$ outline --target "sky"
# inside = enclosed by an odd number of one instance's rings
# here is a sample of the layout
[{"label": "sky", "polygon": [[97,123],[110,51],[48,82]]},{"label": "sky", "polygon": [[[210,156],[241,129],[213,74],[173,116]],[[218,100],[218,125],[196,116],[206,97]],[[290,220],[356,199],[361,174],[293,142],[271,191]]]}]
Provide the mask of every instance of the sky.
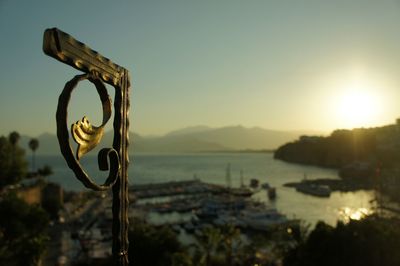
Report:
[{"label": "sky", "polygon": [[[45,55],[42,50],[43,33],[46,28],[58,27],[130,71],[132,79],[130,129],[143,135],[159,135],[175,129],[198,125],[217,127],[232,125],[280,130],[314,130],[328,132],[338,128],[369,127],[394,123],[400,115],[400,1],[311,1],[226,0],[178,1],[172,0],[146,1],[36,1],[0,0],[0,33],[1,39],[0,60],[0,136],[15,130],[25,135],[36,136],[44,132],[55,133],[57,101],[65,83],[80,72]],[[86,115],[96,126],[101,124],[101,106],[96,91],[87,81],[79,84],[73,95],[69,109],[69,119],[72,123]],[[113,98],[113,88],[109,86],[110,94]]]}]

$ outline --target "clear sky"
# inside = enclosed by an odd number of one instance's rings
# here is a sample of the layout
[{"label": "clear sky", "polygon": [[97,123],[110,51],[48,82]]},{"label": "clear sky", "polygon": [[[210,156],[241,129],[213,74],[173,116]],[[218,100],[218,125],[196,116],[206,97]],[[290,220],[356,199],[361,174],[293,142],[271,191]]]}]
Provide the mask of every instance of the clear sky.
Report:
[{"label": "clear sky", "polygon": [[[43,132],[55,133],[55,113],[58,97],[66,81],[80,72],[43,54],[42,49],[43,32],[47,28],[58,27],[131,71],[133,81],[131,129],[141,134],[162,134],[170,130],[193,125],[207,125],[215,127],[230,125],[257,126],[269,129],[286,130],[317,130],[330,131],[337,128],[366,127],[393,123],[400,113],[400,1],[310,1],[225,0],[179,1],[34,1],[0,0],[0,33],[1,39],[0,60],[0,136],[15,130],[35,137]],[[100,122],[100,103],[94,89],[84,83],[74,94],[71,106],[71,123],[85,115],[95,123]]]}]

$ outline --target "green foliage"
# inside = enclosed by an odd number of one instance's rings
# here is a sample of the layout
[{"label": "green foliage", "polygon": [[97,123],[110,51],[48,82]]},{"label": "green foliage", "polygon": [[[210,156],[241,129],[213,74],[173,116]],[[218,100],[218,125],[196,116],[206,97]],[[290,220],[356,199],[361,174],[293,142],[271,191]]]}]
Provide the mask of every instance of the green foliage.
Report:
[{"label": "green foliage", "polygon": [[0,200],[0,214],[2,218],[0,221],[0,265],[36,265],[40,257],[45,250],[47,238],[46,230],[48,223],[48,218],[46,213],[38,207],[28,205],[14,195],[10,194]]},{"label": "green foliage", "polygon": [[48,176],[53,174],[53,170],[50,166],[46,165],[42,166],[44,167],[38,169],[38,173],[42,176],[44,176],[42,177]]},{"label": "green foliage", "polygon": [[42,202],[42,207],[49,215],[52,220],[57,220],[59,217],[58,213],[62,207],[60,201],[54,200],[45,200],[43,201]]},{"label": "green foliage", "polygon": [[9,179],[11,179],[9,175],[11,170],[12,160],[11,154],[12,154],[13,149],[11,144],[8,140],[8,139],[2,136],[1,138],[0,136],[0,183],[2,187],[6,184],[11,183]]},{"label": "green foliage", "polygon": [[195,235],[197,243],[195,246],[196,248],[195,253],[194,260],[198,262],[198,265],[204,265],[208,266],[210,265],[214,265],[213,261],[217,260],[218,253],[221,249],[221,246],[223,239],[220,228],[211,227],[209,228],[204,228],[199,234]]},{"label": "green foliage", "polygon": [[29,142],[28,144],[30,149],[34,152],[36,151],[39,146],[39,142],[36,138],[32,138]]},{"label": "green foliage", "polygon": [[243,257],[244,254],[241,254],[243,250],[243,244],[241,240],[240,235],[241,234],[240,230],[232,225],[228,224],[229,225],[222,226],[221,230],[222,236],[222,250],[224,255],[225,253],[225,261],[226,265],[231,265],[235,264],[236,265],[240,262]]},{"label": "green foliage", "polygon": [[190,256],[187,252],[177,252],[173,254],[172,255],[172,266],[193,266],[193,264],[192,260]]},{"label": "green foliage", "polygon": [[16,146],[20,138],[20,136],[18,132],[14,131],[9,134],[9,138],[8,138],[10,143],[11,143],[12,146]]},{"label": "green foliage", "polygon": [[43,188],[42,189],[42,195],[41,204],[43,209],[46,210],[52,220],[57,220],[59,217],[59,212],[63,205],[61,193],[61,188],[59,184],[53,183],[49,182],[51,183],[45,183]]},{"label": "green foliage", "polygon": [[36,138],[32,138],[29,142],[28,144],[30,149],[32,150],[32,170],[34,173],[35,169],[35,152],[39,146],[39,142]]},{"label": "green foliage", "polygon": [[[14,184],[21,180],[26,175],[27,169],[27,162],[26,162],[24,150],[19,147],[15,139],[15,134],[11,134],[10,133],[10,138],[14,142],[12,142],[8,139],[4,137],[0,137],[0,188],[10,184]],[[14,137],[12,139],[11,135]]]},{"label": "green foliage", "polygon": [[345,266],[387,266],[400,265],[400,253],[397,251],[400,246],[400,221],[396,219],[381,218],[374,216],[358,221],[352,220],[348,224],[338,223],[336,227],[330,226],[322,222],[318,223],[305,242],[300,244],[296,247],[288,252],[284,259],[284,266],[318,266],[316,265],[334,266],[338,265]]},{"label": "green foliage", "polygon": [[159,227],[155,227],[147,224],[139,220],[130,221],[133,226],[129,233],[129,241],[134,244],[129,246],[129,260],[135,263],[133,264],[139,266],[143,265],[162,266],[175,265],[179,261],[188,261],[184,254],[185,250],[178,240],[176,235],[172,230],[165,226]]},{"label": "green foliage", "polygon": [[220,227],[207,227],[202,229],[199,233],[195,235],[196,240],[196,244],[193,245],[194,249],[193,263],[196,265],[215,266],[221,265],[253,265],[255,250],[249,247],[252,245],[246,245],[242,242],[240,230],[232,225],[228,224]]}]

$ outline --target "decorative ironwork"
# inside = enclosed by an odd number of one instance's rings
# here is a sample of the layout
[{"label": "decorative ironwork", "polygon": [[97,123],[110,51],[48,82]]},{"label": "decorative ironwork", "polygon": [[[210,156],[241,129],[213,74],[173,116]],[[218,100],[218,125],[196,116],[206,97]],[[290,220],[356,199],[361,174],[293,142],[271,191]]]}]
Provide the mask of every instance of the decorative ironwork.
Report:
[{"label": "decorative ironwork", "polygon": [[[128,147],[129,143],[129,121],[128,117],[130,105],[129,97],[130,79],[128,70],[114,63],[75,39],[66,33],[56,28],[46,30],[44,34],[43,47],[44,53],[85,73],[74,77],[66,84],[59,98],[56,116],[57,124],[57,135],[61,152],[70,168],[85,187],[98,191],[102,191],[112,188],[113,194],[113,257],[116,265],[128,266],[128,229],[129,225],[128,216],[128,175],[127,171],[129,163]],[[78,145],[75,156],[69,141],[69,132],[67,122],[69,102],[72,92],[81,80],[87,80],[95,85],[102,104],[103,112],[103,120],[101,126],[95,126],[91,124],[86,116],[70,126],[72,137]],[[115,88],[114,108],[115,112],[113,126],[114,132],[113,147],[101,149],[98,155],[99,169],[103,171],[109,170],[109,175],[104,184],[98,185],[84,170],[78,160],[98,145],[103,137],[105,124],[110,120],[112,110],[111,101],[103,81]]]}]

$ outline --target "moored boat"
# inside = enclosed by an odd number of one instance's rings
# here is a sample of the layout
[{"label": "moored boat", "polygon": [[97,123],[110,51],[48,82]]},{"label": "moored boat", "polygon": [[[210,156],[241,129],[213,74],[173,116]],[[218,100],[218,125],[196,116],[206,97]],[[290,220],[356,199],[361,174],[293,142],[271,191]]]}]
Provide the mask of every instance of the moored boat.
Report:
[{"label": "moored boat", "polygon": [[246,227],[250,229],[264,231],[268,231],[271,227],[284,224],[289,221],[285,216],[281,214],[274,208],[268,209],[253,209],[243,210],[240,215],[239,219],[242,223],[246,225]]},{"label": "moored boat", "polygon": [[250,180],[250,187],[254,189],[255,189],[259,187],[259,180],[254,178]]},{"label": "moored boat", "polygon": [[244,197],[248,197],[252,196],[253,192],[253,191],[248,188],[244,187],[239,187],[241,188],[230,188],[230,193],[235,196]]},{"label": "moored boat", "polygon": [[307,194],[320,197],[330,197],[331,191],[331,189],[327,186],[314,184],[310,184],[306,182],[302,182],[296,186],[296,190],[305,194]]},{"label": "moored boat", "polygon": [[271,188],[270,187],[269,183],[263,183],[261,186],[262,188],[267,190],[267,189]]},{"label": "moored boat", "polygon": [[267,192],[268,196],[269,199],[272,200],[276,199],[276,188],[274,187],[270,187]]}]

